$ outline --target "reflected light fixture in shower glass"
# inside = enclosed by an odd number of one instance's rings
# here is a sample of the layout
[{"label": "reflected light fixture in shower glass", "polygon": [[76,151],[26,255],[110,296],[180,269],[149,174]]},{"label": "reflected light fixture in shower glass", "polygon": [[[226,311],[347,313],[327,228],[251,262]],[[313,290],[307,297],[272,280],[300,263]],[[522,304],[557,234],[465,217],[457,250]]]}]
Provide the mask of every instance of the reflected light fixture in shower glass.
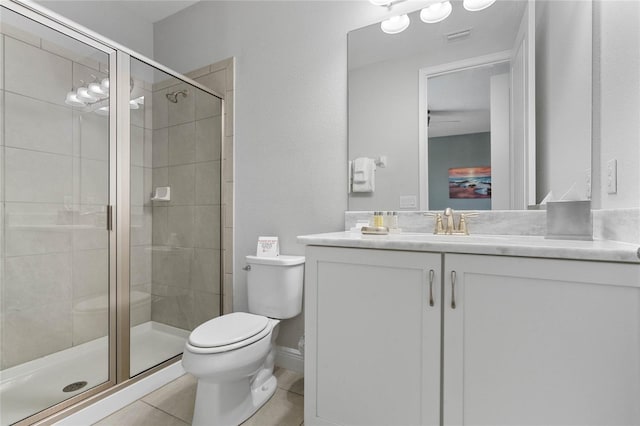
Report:
[{"label": "reflected light fixture in shower glass", "polygon": [[88,92],[99,99],[103,99],[108,97],[109,95],[109,91],[108,84],[106,88],[104,88],[101,83],[95,82],[93,82],[88,85]]},{"label": "reflected light fixture in shower glass", "polygon": [[81,87],[77,89],[77,98],[80,100],[84,102],[92,103],[98,101],[98,98],[90,93],[89,92],[87,87]]},{"label": "reflected light fixture in shower glass", "polygon": [[78,107],[83,107],[87,105],[84,102],[79,99],[75,91],[73,90],[67,93],[65,101],[66,104],[71,106]]}]

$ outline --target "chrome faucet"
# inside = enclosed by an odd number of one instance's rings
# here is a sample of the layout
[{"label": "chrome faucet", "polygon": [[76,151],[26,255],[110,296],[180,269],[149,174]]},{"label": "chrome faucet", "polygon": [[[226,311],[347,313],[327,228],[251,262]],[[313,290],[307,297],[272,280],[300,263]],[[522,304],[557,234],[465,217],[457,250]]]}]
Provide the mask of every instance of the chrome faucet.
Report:
[{"label": "chrome faucet", "polygon": [[[446,208],[443,213],[432,214],[430,213],[425,213],[425,215],[435,217],[434,235],[469,235],[468,227],[466,218],[476,216],[479,214],[474,212],[460,214],[458,224],[456,227],[454,212],[452,208]],[[446,226],[443,220],[443,216],[446,221]]]}]

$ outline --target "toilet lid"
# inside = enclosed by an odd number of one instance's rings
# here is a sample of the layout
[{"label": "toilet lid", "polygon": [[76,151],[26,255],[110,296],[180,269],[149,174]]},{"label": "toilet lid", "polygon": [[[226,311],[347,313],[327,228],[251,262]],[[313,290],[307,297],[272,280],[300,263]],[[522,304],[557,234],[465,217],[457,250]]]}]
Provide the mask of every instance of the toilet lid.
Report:
[{"label": "toilet lid", "polygon": [[192,331],[189,337],[189,342],[192,346],[208,348],[228,345],[248,339],[256,335],[265,329],[269,321],[268,317],[241,312],[236,312],[212,319],[202,324]]}]

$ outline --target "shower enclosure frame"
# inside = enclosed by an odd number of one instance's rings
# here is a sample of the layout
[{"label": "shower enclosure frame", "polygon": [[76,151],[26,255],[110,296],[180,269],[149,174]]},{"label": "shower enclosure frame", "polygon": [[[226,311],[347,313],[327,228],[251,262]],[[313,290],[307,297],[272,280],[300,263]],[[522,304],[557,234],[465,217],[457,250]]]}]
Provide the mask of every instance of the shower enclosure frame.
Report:
[{"label": "shower enclosure frame", "polygon": [[[108,329],[109,355],[108,380],[88,390],[41,411],[16,423],[16,425],[25,425],[43,422],[47,424],[57,421],[180,360],[182,355],[177,355],[133,377],[130,377],[130,218],[131,211],[130,188],[130,173],[131,161],[129,97],[130,70],[131,58],[136,59],[221,100],[221,141],[224,141],[224,126],[225,104],[224,96],[189,78],[132,50],[77,24],[70,20],[28,0],[0,0],[0,6],[107,54],[109,58],[109,76],[116,76],[109,88],[110,109],[109,116],[109,203],[107,207],[107,229],[109,233],[109,288]],[[220,215],[220,308],[223,306],[223,280],[224,276],[222,218]],[[224,169],[221,163],[220,174],[224,176]],[[220,179],[220,189],[222,194],[223,179]]]}]

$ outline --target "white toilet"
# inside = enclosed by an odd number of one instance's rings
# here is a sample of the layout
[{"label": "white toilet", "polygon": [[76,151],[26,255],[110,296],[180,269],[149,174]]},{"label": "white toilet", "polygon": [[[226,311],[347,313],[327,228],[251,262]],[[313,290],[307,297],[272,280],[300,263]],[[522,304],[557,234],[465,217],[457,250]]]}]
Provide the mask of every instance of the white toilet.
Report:
[{"label": "white toilet", "polygon": [[275,392],[278,383],[273,373],[275,353],[274,342],[277,336],[279,320],[297,316],[302,310],[303,276],[305,258],[301,256],[280,256],[272,258],[247,256],[247,285],[249,313],[238,312],[225,315],[206,322],[192,331],[186,344],[182,362],[184,369],[198,379],[193,425],[238,425],[255,413]]}]

